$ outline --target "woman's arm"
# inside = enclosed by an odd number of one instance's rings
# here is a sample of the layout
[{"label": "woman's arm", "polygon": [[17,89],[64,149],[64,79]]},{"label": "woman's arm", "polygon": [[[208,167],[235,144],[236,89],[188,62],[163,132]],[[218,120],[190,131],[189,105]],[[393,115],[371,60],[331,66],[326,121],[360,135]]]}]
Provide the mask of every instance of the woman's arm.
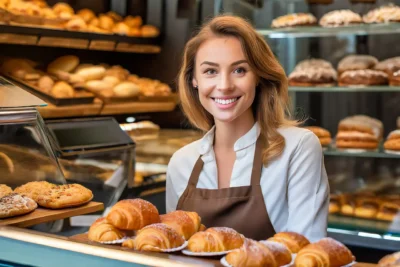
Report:
[{"label": "woman's arm", "polygon": [[288,200],[289,212],[287,228],[290,231],[301,233],[314,242],[326,236],[327,232],[327,221],[329,206],[329,185],[324,163],[323,153],[318,139],[312,132],[307,132],[302,137],[294,153],[291,158],[289,170],[288,185]]}]

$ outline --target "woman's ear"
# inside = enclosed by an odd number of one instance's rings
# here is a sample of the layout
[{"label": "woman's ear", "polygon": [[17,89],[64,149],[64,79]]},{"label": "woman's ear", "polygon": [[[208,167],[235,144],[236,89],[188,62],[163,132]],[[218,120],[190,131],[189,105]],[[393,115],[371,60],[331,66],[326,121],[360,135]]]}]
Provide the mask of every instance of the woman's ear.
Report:
[{"label": "woman's ear", "polygon": [[198,86],[197,82],[195,78],[192,79],[192,84],[195,89],[199,88],[198,87]]}]

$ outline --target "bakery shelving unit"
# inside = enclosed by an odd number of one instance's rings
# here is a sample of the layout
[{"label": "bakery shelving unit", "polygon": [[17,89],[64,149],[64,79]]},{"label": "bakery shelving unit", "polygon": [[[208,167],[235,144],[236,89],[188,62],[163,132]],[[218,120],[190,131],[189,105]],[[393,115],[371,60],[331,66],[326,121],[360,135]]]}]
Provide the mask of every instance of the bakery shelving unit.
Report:
[{"label": "bakery shelving unit", "polygon": [[[357,47],[358,53],[368,54],[368,36],[400,36],[400,23],[372,24],[364,24],[349,26],[327,28],[319,26],[308,26],[273,29],[263,27],[270,24],[269,20],[281,15],[299,12],[309,12],[304,0],[289,0],[285,5],[279,1],[264,1],[264,5],[260,8],[253,8],[244,3],[233,7],[235,13],[239,13],[243,16],[253,17],[254,24],[259,34],[263,35],[270,44],[276,55],[282,61],[287,73],[291,71],[297,62],[304,58],[298,58],[297,54],[310,54],[316,58],[319,50],[319,38],[334,38],[350,40],[346,45]],[[387,250],[398,250],[400,242],[400,222],[397,218],[392,222],[388,222],[336,215],[329,215],[328,235],[346,244],[350,245]],[[310,116],[319,122],[319,118],[322,108],[322,94],[339,98],[337,95],[348,93],[355,97],[363,97],[364,93],[369,96],[376,96],[376,102],[384,94],[395,94],[400,91],[400,87],[394,86],[354,86],[344,87],[340,86],[324,87],[304,87],[290,86],[289,91],[293,106],[296,107],[296,102],[303,97],[298,93],[309,93]],[[390,160],[389,166],[400,158],[400,154],[389,154],[384,152],[381,145],[377,151],[347,151],[337,149],[333,146],[324,150],[326,165],[331,160],[337,159],[342,162],[347,162],[351,165],[350,169],[360,165],[369,166],[372,161]],[[362,174],[355,173],[355,176],[362,176]],[[278,14],[273,12],[285,12]]]}]

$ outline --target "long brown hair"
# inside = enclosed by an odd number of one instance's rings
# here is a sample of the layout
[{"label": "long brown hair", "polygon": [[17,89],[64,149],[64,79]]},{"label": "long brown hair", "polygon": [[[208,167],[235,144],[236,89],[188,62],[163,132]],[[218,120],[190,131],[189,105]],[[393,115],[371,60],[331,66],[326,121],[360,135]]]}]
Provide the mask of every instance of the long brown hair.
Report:
[{"label": "long brown hair", "polygon": [[197,91],[192,84],[194,73],[196,53],[200,45],[209,38],[223,36],[229,36],[236,37],[240,42],[249,65],[258,77],[259,83],[256,89],[256,95],[255,100],[252,106],[255,120],[259,123],[261,130],[260,136],[265,146],[263,153],[263,162],[265,165],[272,160],[278,157],[283,151],[285,144],[285,140],[279,133],[277,129],[282,126],[298,125],[296,121],[291,120],[287,117],[289,113],[289,107],[288,84],[286,75],[282,67],[273,54],[270,48],[263,38],[254,29],[251,24],[239,17],[222,15],[214,18],[202,26],[198,34],[191,39],[185,46],[183,60],[178,79],[179,93],[183,110],[191,123],[196,127],[204,131],[209,131],[214,124],[213,116],[201,105]]}]

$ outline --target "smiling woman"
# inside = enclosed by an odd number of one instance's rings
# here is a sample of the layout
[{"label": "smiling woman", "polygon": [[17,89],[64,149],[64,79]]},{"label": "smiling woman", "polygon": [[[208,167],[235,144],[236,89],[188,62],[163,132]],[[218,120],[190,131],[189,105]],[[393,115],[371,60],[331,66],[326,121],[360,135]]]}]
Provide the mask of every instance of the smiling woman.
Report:
[{"label": "smiling woman", "polygon": [[326,235],[328,207],[328,184],[319,141],[310,131],[295,127],[297,123],[288,117],[288,96],[287,77],[265,41],[248,22],[240,18],[231,16],[219,16],[206,23],[197,35],[186,44],[182,66],[179,76],[179,90],[183,111],[194,126],[207,132],[202,139],[186,146],[174,154],[168,167],[167,178],[167,212],[178,209],[198,212],[206,226],[227,226],[235,229],[247,237],[260,240],[272,236],[275,232],[292,231],[300,233],[312,240],[318,240]]}]

